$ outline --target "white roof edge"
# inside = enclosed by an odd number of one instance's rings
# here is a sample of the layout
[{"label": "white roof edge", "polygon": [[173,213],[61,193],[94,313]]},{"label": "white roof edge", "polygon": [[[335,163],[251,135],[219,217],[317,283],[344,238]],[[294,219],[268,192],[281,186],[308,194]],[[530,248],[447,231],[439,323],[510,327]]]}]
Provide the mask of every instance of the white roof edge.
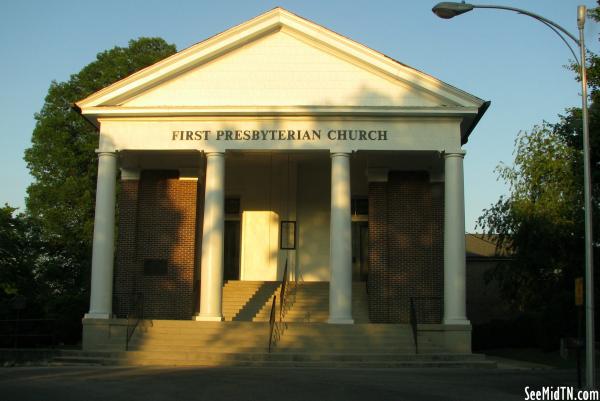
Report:
[{"label": "white roof edge", "polygon": [[348,106],[284,106],[268,107],[262,106],[258,107],[246,106],[210,106],[207,107],[92,107],[81,110],[84,116],[97,118],[108,117],[146,117],[179,116],[185,115],[190,116],[273,116],[292,115],[296,116],[335,115],[349,114],[366,116],[370,115],[387,116],[391,117],[396,116],[424,115],[439,116],[473,116],[478,114],[478,107],[424,107]]}]

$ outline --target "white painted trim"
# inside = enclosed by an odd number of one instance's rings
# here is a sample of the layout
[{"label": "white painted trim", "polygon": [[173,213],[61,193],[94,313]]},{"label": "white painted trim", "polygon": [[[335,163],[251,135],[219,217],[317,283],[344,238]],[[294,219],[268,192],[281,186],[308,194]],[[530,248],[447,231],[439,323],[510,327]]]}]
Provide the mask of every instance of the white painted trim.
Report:
[{"label": "white painted trim", "polygon": [[140,178],[141,171],[138,169],[125,168],[121,167],[120,169],[121,173],[121,181],[130,180],[139,180]]},{"label": "white painted trim", "polygon": [[389,169],[387,168],[369,168],[366,173],[368,182],[388,182]]},{"label": "white painted trim", "polygon": [[434,173],[430,171],[429,178],[430,183],[440,183],[445,182],[445,179],[444,172],[438,172]]},{"label": "white painted trim", "polygon": [[199,172],[197,168],[179,168],[179,180],[185,180],[196,181],[198,180]]},{"label": "white painted trim", "polygon": [[89,107],[82,111],[83,115],[97,118],[102,117],[142,117],[146,116],[159,117],[196,116],[275,116],[283,115],[290,116],[344,116],[348,115],[357,116],[429,116],[440,117],[451,116],[456,117],[475,116],[478,112],[477,107],[386,107],[378,106],[372,107],[362,106],[233,106],[215,107],[211,106],[205,107],[171,107]]}]

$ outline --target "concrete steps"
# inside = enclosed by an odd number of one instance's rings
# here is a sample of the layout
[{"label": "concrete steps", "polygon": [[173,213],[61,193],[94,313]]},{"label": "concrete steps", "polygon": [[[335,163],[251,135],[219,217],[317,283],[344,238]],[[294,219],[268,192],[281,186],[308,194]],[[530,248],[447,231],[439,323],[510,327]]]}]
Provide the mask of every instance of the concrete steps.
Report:
[{"label": "concrete steps", "polygon": [[169,351],[176,352],[181,350],[187,352],[193,351],[210,350],[237,352],[265,351],[268,345],[269,323],[237,322],[205,322],[183,321],[163,321],[144,321],[136,331],[129,344],[129,349],[135,351]]},{"label": "concrete steps", "polygon": [[[322,353],[334,352],[339,353],[392,353],[415,354],[414,342],[410,326],[406,325],[368,324],[338,325],[332,325],[324,323],[317,323],[305,324],[292,322],[287,324],[287,329],[277,345],[277,351],[309,350]],[[421,352],[433,352],[438,351],[425,337],[420,345]]]},{"label": "concrete steps", "polygon": [[267,305],[271,305],[274,295],[280,291],[280,282],[256,281],[235,281],[231,280],[226,282],[223,288],[223,314],[225,321],[253,321],[258,313]]},{"label": "concrete steps", "polygon": [[217,367],[229,366],[272,367],[339,368],[436,368],[444,367],[465,368],[496,368],[495,362],[487,361],[483,355],[465,354],[445,354],[433,355],[356,353],[350,354],[329,353],[325,354],[313,353],[261,353],[257,352],[235,353],[164,351],[95,352],[69,351],[61,351],[57,357],[51,363],[61,365],[91,364],[98,365],[127,366],[194,366]]},{"label": "concrete steps", "polygon": [[428,335],[419,335],[419,354],[416,354],[411,326],[399,324],[371,324],[368,317],[367,296],[365,283],[353,283],[353,314],[355,325],[332,325],[326,323],[329,313],[329,287],[327,282],[303,282],[296,291],[293,304],[287,312],[282,327],[283,333],[269,354],[268,347],[270,326],[268,322],[273,298],[280,290],[280,282],[228,281],[223,288],[223,310],[225,322],[211,322],[156,320],[141,321],[129,345],[129,351],[101,352],[64,351],[53,359],[56,364],[146,365],[163,366],[236,366],[269,367],[344,368],[405,368],[428,367],[495,367],[494,363],[486,360],[482,355],[445,353],[434,345]]},{"label": "concrete steps", "polygon": [[289,322],[283,335],[270,354],[268,350],[269,323],[264,322],[208,322],[156,320],[141,322],[130,343],[129,351],[88,352],[68,350],[60,351],[51,363],[62,365],[83,364],[153,366],[220,366],[334,368],[396,368],[473,367],[488,368],[495,367],[495,363],[486,360],[483,355],[441,353],[423,339],[420,345],[420,354],[415,353],[411,330],[408,325],[365,324],[343,325],[333,325],[322,323]]},{"label": "concrete steps", "polygon": [[[223,289],[223,313],[225,321],[242,321],[265,322],[269,320],[273,297],[280,294],[281,286],[279,282],[252,281],[232,281],[225,282]],[[304,282],[299,287],[295,295],[294,302],[291,309],[287,311],[285,321],[290,322],[326,322],[329,315],[329,282]],[[353,317],[356,323],[368,323],[368,301],[365,282],[353,282]]]}]

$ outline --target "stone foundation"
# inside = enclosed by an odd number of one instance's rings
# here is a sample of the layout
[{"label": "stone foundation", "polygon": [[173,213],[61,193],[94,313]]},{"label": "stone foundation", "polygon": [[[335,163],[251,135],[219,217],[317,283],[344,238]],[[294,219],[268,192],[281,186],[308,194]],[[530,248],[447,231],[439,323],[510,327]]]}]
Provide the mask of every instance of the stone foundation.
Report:
[{"label": "stone foundation", "polygon": [[84,318],[82,321],[83,325],[82,348],[83,351],[124,351],[126,348],[127,324],[127,319],[90,319]]}]

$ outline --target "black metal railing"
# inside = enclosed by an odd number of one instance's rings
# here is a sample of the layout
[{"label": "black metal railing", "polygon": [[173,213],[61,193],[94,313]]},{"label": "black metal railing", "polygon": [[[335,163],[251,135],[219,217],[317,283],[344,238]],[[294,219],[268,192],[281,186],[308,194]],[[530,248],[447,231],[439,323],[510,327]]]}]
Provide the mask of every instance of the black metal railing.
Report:
[{"label": "black metal railing", "polygon": [[279,297],[279,319],[277,320],[275,316],[277,302],[276,301],[277,295],[274,296],[270,314],[269,347],[268,349],[270,353],[272,349],[279,340],[287,327],[285,320],[285,316],[295,301],[295,297],[298,285],[298,278],[295,274],[293,283],[289,280],[288,262],[286,258],[284,270],[281,283],[281,287]]},{"label": "black metal railing", "polygon": [[56,343],[56,319],[8,319],[0,320],[0,347],[27,348],[46,346],[54,347]]},{"label": "black metal railing", "polygon": [[143,302],[143,293],[137,293],[134,299],[132,311],[127,315],[127,331],[125,349],[128,350],[130,341],[140,321],[143,320],[144,303]]},{"label": "black metal railing", "polygon": [[272,307],[270,313],[270,317],[269,321],[270,325],[269,336],[269,343],[268,350],[270,353],[273,343],[273,338],[275,322],[275,313],[276,301],[277,297],[275,294],[273,298]]},{"label": "black metal railing", "polygon": [[418,297],[409,297],[409,316],[415,348],[415,351],[418,355],[419,351],[418,331],[418,325],[424,323],[438,323],[441,319],[441,297],[427,296],[422,296]]},{"label": "black metal railing", "polygon": [[280,298],[279,319],[280,323],[282,321],[286,311],[284,309],[287,294],[286,293],[288,279],[287,274],[287,259],[286,261],[282,279],[280,293]]},{"label": "black metal railing", "polygon": [[415,351],[418,355],[419,352],[418,341],[418,328],[417,315],[415,303],[413,297],[411,297],[410,300],[410,322],[412,330],[413,339],[415,347]]}]

